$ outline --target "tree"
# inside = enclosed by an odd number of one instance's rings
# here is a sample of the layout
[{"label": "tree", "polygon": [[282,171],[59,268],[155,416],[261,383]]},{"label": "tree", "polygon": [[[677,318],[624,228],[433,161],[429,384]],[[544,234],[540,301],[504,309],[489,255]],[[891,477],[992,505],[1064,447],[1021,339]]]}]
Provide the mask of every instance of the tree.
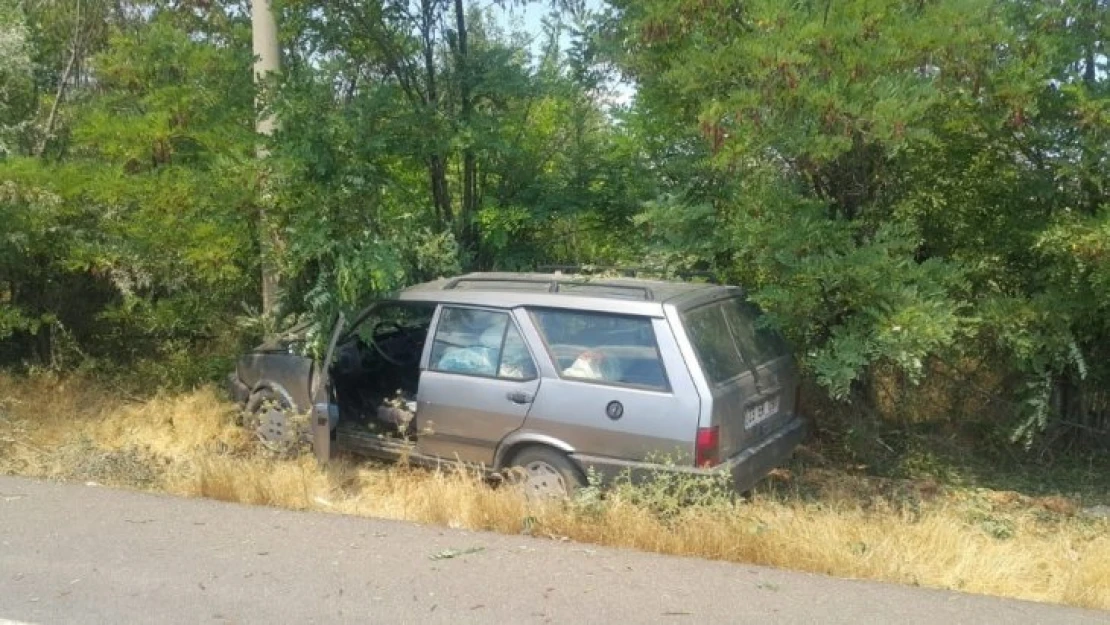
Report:
[{"label": "tree", "polygon": [[[461,38],[457,3],[376,4],[299,2],[282,4],[283,41],[289,61],[275,105],[284,123],[273,144],[282,188],[280,219],[289,244],[283,274],[294,277],[294,303],[306,292],[314,308],[355,305],[374,291],[467,268],[527,268],[568,259],[589,246],[589,256],[633,252],[607,243],[607,226],[619,223],[627,227],[643,195],[623,192],[640,180],[632,147],[623,144],[618,128],[585,93],[587,87],[569,73],[567,57],[555,51],[539,64],[531,64],[523,37],[499,30],[484,13],[471,8],[461,23],[467,37]],[[566,251],[570,240],[578,240],[581,249]]]},{"label": "tree", "polygon": [[[210,12],[202,18],[191,10],[150,3],[134,14],[112,11],[102,40],[70,72],[66,115],[59,115],[44,157],[35,157],[38,141],[25,142],[27,152],[0,162],[0,209],[6,228],[0,243],[0,294],[7,341],[6,358],[24,358],[62,365],[79,360],[123,367],[146,361],[179,383],[195,375],[197,370],[211,365],[201,358],[191,361],[215,335],[230,332],[234,314],[249,284],[248,269],[258,266],[246,255],[256,248],[247,225],[249,157],[253,149],[249,33],[240,13]],[[38,27],[32,57],[53,48],[45,38],[51,14],[32,13],[27,19]]]},{"label": "tree", "polygon": [[[1042,426],[1049,411],[1061,420],[1088,422],[1097,411],[1105,423],[1107,409],[1044,407],[1090,373],[1106,342],[1105,301],[1089,295],[1102,247],[1090,247],[1106,221],[1105,170],[1096,154],[1106,153],[1105,81],[1094,67],[1105,26],[1105,3],[887,2],[883,1],[702,3],[614,1],[608,31],[609,53],[640,86],[638,106],[660,118],[668,138],[655,156],[657,168],[694,174],[641,218],[659,232],[662,248],[749,286],[803,350],[807,366],[836,397],[863,391],[872,367],[890,362],[912,379],[925,375],[929,358],[993,353],[1032,382],[1027,415]],[[1085,242],[1082,261],[1056,246],[1067,239],[1061,228]],[[700,145],[689,144],[693,131],[701,135]]]}]

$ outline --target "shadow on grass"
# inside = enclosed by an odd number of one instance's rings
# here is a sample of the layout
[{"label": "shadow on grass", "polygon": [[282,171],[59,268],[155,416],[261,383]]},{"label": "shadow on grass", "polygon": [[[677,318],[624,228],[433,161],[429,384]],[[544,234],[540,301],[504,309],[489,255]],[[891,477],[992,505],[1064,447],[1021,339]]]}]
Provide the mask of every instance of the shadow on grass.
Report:
[{"label": "shadow on grass", "polygon": [[1082,505],[1110,504],[1110,454],[1093,451],[1052,454],[1045,451],[1027,451],[1007,441],[996,440],[997,434],[986,424],[916,423],[893,423],[870,416],[856,416],[850,419],[839,415],[817,422],[815,436],[794,458],[789,469],[800,476],[816,471],[834,471],[846,476],[883,481],[916,483],[919,488],[946,487],[1008,491],[1031,497],[1068,496]]}]

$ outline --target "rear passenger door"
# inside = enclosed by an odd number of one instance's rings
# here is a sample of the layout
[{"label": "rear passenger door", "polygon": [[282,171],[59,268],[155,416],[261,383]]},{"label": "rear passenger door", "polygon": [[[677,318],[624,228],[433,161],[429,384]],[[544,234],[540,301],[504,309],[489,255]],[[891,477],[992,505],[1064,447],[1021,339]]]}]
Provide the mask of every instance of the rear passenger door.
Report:
[{"label": "rear passenger door", "polygon": [[678,348],[664,318],[563,309],[531,309],[526,316],[529,335],[546,351],[541,360],[543,387],[525,425],[525,432],[556,437],[573,447],[578,455],[635,460],[669,457],[678,460],[692,453],[700,401],[686,367],[668,367],[666,363],[682,363]]},{"label": "rear passenger door", "polygon": [[540,381],[534,361],[510,312],[506,310],[463,306],[443,305],[435,321],[427,361],[421,372],[417,400],[418,449],[422,454],[492,466],[496,446],[508,434],[521,427],[538,393]]}]

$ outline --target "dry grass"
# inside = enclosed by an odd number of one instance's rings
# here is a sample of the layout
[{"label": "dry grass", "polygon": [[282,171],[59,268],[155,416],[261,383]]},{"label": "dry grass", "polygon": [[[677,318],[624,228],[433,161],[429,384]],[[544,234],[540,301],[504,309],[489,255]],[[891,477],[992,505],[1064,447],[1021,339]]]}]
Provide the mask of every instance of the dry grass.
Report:
[{"label": "dry grass", "polygon": [[884,481],[811,470],[797,476],[781,475],[778,492],[768,491],[743,504],[712,496],[697,506],[679,506],[661,490],[618,489],[603,499],[587,495],[569,504],[532,506],[508,489],[493,489],[472,476],[337,461],[324,472],[309,458],[275,460],[255,451],[234,421],[234,409],[211,388],[139,401],[118,400],[80,379],[35,378],[30,380],[0,376],[0,472],[87,481],[232,501],[389,518],[559,538],[668,553],[761,564],[848,577],[890,581],[1110,610],[1110,523],[1076,515],[1076,502],[1064,497],[1032,498],[1010,492],[946,489],[937,484]]}]

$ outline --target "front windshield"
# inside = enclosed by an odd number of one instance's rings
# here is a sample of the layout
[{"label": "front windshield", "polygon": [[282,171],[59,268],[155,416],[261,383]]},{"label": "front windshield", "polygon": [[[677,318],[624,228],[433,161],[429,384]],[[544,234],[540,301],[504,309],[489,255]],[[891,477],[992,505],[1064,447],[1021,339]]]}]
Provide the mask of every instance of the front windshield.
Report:
[{"label": "front windshield", "polygon": [[422,329],[426,331],[430,326],[436,304],[420,302],[382,301],[374,304],[367,309],[360,318],[356,319],[353,331],[363,342],[370,342],[373,338],[376,327],[379,333],[383,330],[394,329]]}]

